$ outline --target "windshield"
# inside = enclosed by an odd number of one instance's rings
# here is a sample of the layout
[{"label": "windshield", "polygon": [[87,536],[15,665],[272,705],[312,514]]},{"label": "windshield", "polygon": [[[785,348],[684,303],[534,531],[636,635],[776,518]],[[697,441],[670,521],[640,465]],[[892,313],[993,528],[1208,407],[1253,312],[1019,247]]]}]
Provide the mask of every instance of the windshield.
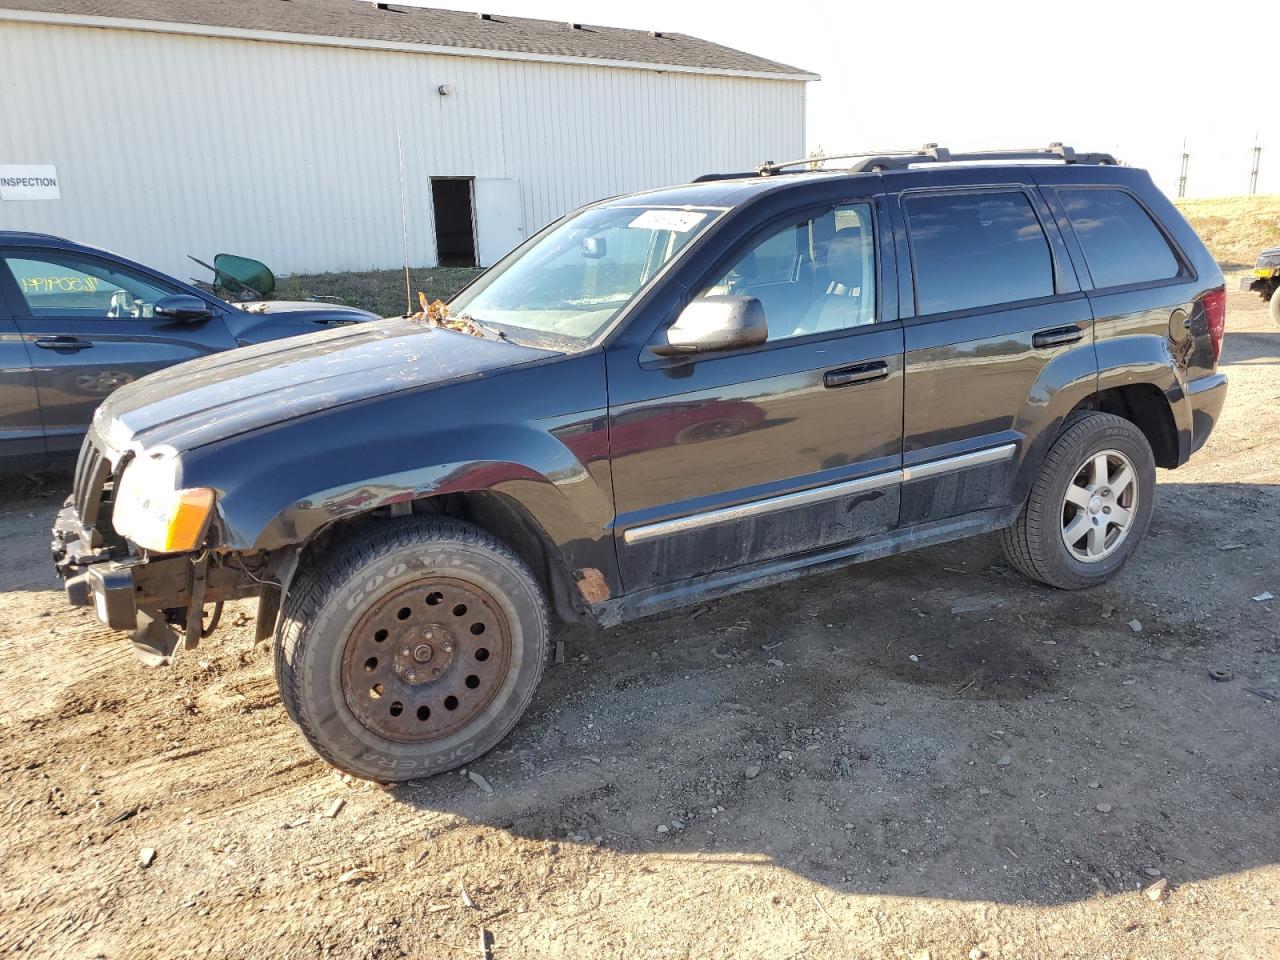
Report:
[{"label": "windshield", "polygon": [[482,277],[449,304],[450,317],[465,316],[484,324],[511,328],[516,335],[522,329],[549,336],[589,340],[598,335],[650,279],[713,221],[720,211],[681,208],[599,207],[583,211],[545,233],[503,266]]}]

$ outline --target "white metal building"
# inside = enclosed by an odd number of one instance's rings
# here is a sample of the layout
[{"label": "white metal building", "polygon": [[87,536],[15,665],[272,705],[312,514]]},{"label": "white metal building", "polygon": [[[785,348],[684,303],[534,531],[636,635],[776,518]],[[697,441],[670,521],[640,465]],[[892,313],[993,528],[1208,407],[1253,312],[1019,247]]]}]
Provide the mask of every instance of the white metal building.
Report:
[{"label": "white metal building", "polygon": [[487,266],[543,224],[592,199],[804,155],[805,86],[813,74],[688,36],[340,0],[0,0],[0,228],[49,232],[107,247],[183,278],[193,273],[185,254],[241,253],[284,273],[395,267],[402,262],[400,152],[412,264],[475,261]]}]

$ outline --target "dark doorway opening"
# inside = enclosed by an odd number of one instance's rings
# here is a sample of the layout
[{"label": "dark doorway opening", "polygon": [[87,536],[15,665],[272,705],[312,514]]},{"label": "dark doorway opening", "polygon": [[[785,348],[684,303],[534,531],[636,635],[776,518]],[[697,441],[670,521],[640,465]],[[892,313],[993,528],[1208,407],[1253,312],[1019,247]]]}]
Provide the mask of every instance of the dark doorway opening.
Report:
[{"label": "dark doorway opening", "polygon": [[476,253],[473,196],[473,180],[469,178],[432,178],[431,183],[438,265],[452,267],[473,267],[477,266]]}]

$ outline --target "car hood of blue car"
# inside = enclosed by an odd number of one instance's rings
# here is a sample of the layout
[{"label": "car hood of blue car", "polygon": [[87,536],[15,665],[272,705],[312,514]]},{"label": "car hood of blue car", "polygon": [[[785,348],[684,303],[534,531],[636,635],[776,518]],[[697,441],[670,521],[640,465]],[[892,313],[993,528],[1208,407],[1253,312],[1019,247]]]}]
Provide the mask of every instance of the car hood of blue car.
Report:
[{"label": "car hood of blue car", "polygon": [[216,354],[154,372],[114,392],[98,409],[93,430],[114,455],[167,448],[178,453],[299,417],[322,414],[330,408],[489,374],[500,369],[558,355],[553,351],[432,327],[411,318],[390,318],[274,341]]},{"label": "car hood of blue car", "polygon": [[343,325],[368,322],[380,319],[377,315],[365,310],[345,305],[311,301],[255,301],[229,304],[233,309],[224,312],[224,321],[238,345],[254,344]]}]

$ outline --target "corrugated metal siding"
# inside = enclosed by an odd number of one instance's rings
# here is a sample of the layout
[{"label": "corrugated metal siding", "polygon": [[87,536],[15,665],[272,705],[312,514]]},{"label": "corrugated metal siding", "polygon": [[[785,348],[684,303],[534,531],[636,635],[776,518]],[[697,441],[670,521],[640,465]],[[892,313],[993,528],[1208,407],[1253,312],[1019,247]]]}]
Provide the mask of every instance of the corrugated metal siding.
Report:
[{"label": "corrugated metal siding", "polygon": [[[54,163],[63,187],[61,202],[0,202],[0,228],[46,231],[110,248],[181,277],[201,272],[184,258],[231,251],[262,259],[280,273],[398,266],[402,259],[396,129],[399,123],[404,144],[412,262],[435,263],[429,177],[515,178],[521,182],[525,227],[530,232],[580,204],[600,197],[687,180],[705,171],[749,168],[763,160],[801,157],[804,145],[804,83],[174,36],[130,31],[0,23],[1,163]],[[443,82],[455,89],[447,98],[436,93]]]}]

